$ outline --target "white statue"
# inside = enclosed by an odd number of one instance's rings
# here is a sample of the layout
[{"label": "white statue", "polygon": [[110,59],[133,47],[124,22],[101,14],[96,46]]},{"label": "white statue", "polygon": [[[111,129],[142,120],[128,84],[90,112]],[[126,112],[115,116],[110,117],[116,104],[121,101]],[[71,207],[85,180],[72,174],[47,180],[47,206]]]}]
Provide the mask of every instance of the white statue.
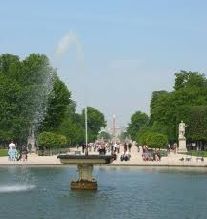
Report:
[{"label": "white statue", "polygon": [[185,123],[184,123],[182,120],[180,124],[179,122],[179,138],[185,138],[185,128],[187,127]]}]

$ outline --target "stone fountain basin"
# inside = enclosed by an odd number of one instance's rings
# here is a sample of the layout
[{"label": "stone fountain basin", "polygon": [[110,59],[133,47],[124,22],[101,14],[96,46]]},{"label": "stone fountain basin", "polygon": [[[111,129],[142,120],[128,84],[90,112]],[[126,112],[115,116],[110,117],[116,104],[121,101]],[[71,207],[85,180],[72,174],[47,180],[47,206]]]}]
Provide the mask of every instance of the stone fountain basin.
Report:
[{"label": "stone fountain basin", "polygon": [[61,154],[56,157],[61,160],[59,161],[63,164],[96,164],[110,164],[113,160],[113,156],[109,155],[75,155],[65,154]]}]

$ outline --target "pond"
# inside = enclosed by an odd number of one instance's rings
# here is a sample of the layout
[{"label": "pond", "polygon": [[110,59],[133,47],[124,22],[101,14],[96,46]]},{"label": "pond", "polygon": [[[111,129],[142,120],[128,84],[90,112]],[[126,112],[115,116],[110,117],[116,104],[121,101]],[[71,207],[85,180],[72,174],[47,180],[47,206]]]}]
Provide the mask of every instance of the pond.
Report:
[{"label": "pond", "polygon": [[147,167],[95,167],[94,174],[98,181],[98,191],[71,191],[69,186],[71,180],[76,177],[76,168],[69,166],[52,166],[30,167],[25,165],[20,167],[18,166],[0,167],[0,218],[10,219],[23,218],[39,219],[76,218],[90,219],[94,218],[103,219],[110,218],[115,219],[130,218],[153,218],[158,219],[163,218],[183,218],[206,218],[207,212],[206,204],[207,202],[207,192],[206,188],[207,182],[207,169],[202,169]]}]

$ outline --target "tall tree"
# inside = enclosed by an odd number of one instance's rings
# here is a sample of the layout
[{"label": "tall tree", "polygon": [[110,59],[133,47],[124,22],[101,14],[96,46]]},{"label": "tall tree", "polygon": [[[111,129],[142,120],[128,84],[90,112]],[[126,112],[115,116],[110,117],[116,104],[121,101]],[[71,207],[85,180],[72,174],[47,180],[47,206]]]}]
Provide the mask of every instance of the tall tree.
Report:
[{"label": "tall tree", "polygon": [[63,120],[64,119],[67,108],[72,101],[70,98],[71,96],[71,94],[66,86],[63,82],[59,80],[57,76],[53,79],[53,87],[48,97],[48,105],[47,112],[45,118],[43,122],[43,130],[51,130],[49,131],[55,130],[57,129]]},{"label": "tall tree", "polygon": [[44,130],[44,127],[50,129],[60,124],[63,116],[68,104],[70,103],[70,93],[64,84],[58,78],[55,70],[51,66],[48,58],[44,55],[32,54],[25,58],[24,60],[20,61],[18,56],[8,54],[0,55],[0,131],[0,141],[2,142],[9,141],[11,138],[20,143],[26,142],[29,130],[32,126],[36,126],[36,130],[41,126]]},{"label": "tall tree", "polygon": [[[87,107],[87,115],[88,127],[88,131],[89,141],[93,141],[97,138],[98,132],[99,131],[101,127],[105,127],[106,126],[106,122],[103,113],[96,109],[91,107]],[[85,116],[84,109],[82,112],[82,119],[84,125],[84,120]]]},{"label": "tall tree", "polygon": [[58,132],[66,136],[67,140],[69,145],[73,145],[82,144],[85,140],[85,132],[83,123],[82,119],[82,115],[79,114],[75,112],[75,109],[76,107],[74,102],[72,102],[68,107],[63,120],[58,128],[57,132]]},{"label": "tall tree", "polygon": [[148,125],[149,121],[149,118],[147,114],[140,111],[136,111],[131,117],[131,122],[128,127],[127,130],[128,135],[130,135],[133,141],[134,139],[135,141],[137,134],[138,136],[138,133],[142,127]]},{"label": "tall tree", "polygon": [[[177,141],[178,133],[177,133],[179,121],[183,120],[191,125],[190,117],[192,116],[189,113],[192,109],[199,110],[198,106],[207,106],[207,81],[204,75],[196,72],[190,72],[183,71],[175,74],[176,78],[175,79],[174,91],[170,92],[162,92],[164,91],[157,92],[153,92],[151,103],[151,120],[150,124],[152,128],[157,129],[154,130],[167,135],[170,141]],[[199,132],[204,136],[204,132]],[[192,132],[191,131],[191,135],[194,136]],[[199,112],[196,113],[199,114]]]}]

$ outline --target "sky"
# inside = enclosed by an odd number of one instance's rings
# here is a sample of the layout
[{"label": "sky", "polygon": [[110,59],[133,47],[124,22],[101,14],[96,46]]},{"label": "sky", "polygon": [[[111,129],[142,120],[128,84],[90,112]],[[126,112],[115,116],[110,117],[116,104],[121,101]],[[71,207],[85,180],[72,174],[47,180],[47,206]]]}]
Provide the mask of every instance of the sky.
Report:
[{"label": "sky", "polygon": [[112,117],[115,113],[117,127],[126,127],[130,121],[132,114],[139,110],[149,115],[151,95],[153,91],[162,90],[172,91],[175,73],[181,70],[194,71],[206,74],[207,70],[206,60],[207,54],[207,1],[203,0],[106,0],[102,1],[92,0],[73,1],[67,0],[56,1],[42,0],[21,0],[17,1],[7,0],[0,0],[0,54],[9,53],[18,55],[22,59],[32,53],[46,54],[50,58],[52,66],[57,69],[59,78],[64,81],[72,93],[72,98],[76,103],[78,112],[87,106],[94,107],[104,114],[109,126],[112,126]]}]

